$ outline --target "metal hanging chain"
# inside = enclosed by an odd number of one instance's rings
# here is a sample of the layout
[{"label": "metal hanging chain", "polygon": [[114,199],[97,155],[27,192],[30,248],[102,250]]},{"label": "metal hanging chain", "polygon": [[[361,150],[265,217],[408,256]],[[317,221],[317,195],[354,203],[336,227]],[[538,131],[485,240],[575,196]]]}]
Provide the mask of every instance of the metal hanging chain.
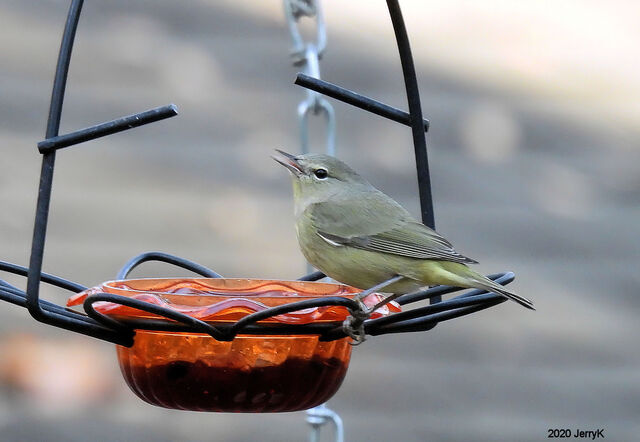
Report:
[{"label": "metal hanging chain", "polygon": [[[326,30],[320,2],[315,0],[283,0],[285,15],[293,45],[291,53],[293,65],[300,68],[304,73],[313,78],[320,79],[320,71],[319,62],[326,47]],[[306,89],[306,98],[298,104],[297,111],[300,139],[300,150],[304,154],[309,152],[309,114],[317,115],[321,113],[325,116],[326,130],[326,154],[336,156],[335,135],[336,130],[335,113],[332,105],[319,93],[310,89]],[[344,432],[342,420],[338,414],[328,408],[324,404],[307,411],[306,421],[311,427],[309,438],[311,442],[319,442],[321,429],[328,421],[333,423],[336,442],[342,442],[344,438]],[[304,41],[299,29],[299,20],[303,17],[315,19],[316,33],[315,41]],[[313,270],[309,265],[308,271]]]},{"label": "metal hanging chain", "polygon": [[[300,67],[304,73],[314,78],[320,79],[319,62],[326,48],[326,30],[320,3],[314,0],[284,0],[284,11],[293,45],[291,55],[294,66]],[[299,104],[297,109],[300,137],[301,150],[303,154],[309,152],[309,114],[317,115],[323,113],[326,123],[326,153],[335,157],[336,150],[335,145],[335,113],[332,105],[318,92],[307,89],[306,94],[306,99]],[[299,29],[299,21],[302,17],[306,17],[315,19],[316,32],[315,41],[304,41]]]}]

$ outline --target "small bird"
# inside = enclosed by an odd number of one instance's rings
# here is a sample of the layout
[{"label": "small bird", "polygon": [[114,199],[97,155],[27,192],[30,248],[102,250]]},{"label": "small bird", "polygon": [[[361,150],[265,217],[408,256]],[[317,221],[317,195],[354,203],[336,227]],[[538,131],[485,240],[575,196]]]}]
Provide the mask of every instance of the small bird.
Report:
[{"label": "small bird", "polygon": [[458,287],[483,289],[506,297],[529,309],[535,310],[531,301],[512,292],[466,266],[478,262],[456,252],[451,243],[435,231],[416,220],[397,202],[377,189],[343,162],[334,157],[322,154],[308,154],[295,156],[276,149],[280,156],[271,157],[287,168],[292,176],[297,238],[302,252],[308,262],[336,281],[365,290],[398,276],[402,276],[381,291],[397,295],[411,292],[430,285],[446,285]]}]

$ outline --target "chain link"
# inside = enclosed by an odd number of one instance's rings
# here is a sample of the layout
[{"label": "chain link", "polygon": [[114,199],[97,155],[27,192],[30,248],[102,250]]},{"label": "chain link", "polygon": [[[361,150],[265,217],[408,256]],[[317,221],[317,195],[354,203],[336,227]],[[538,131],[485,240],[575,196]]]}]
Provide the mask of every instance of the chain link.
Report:
[{"label": "chain link", "polygon": [[[305,51],[308,45],[313,45],[316,49],[319,58],[320,60],[326,47],[326,30],[322,10],[319,3],[314,0],[284,0],[284,8],[286,18],[293,44],[291,55],[294,61],[294,65],[301,65],[305,63]],[[316,26],[316,42],[305,42],[300,32],[298,24],[301,17],[315,18]]]},{"label": "chain link", "polygon": [[307,411],[307,416],[306,421],[312,428],[312,432],[310,436],[310,442],[319,442],[320,432],[320,428],[330,421],[333,425],[335,434],[335,442],[344,442],[344,429],[342,420],[338,414],[326,407],[326,403],[321,405],[308,410]]},{"label": "chain link", "polygon": [[[289,30],[293,43],[291,54],[294,66],[300,66],[304,73],[315,78],[320,78],[319,62],[326,47],[326,31],[320,3],[314,0],[284,0],[284,8]],[[301,152],[306,153],[310,152],[309,143],[309,114],[318,115],[324,115],[326,127],[326,153],[335,157],[336,150],[335,143],[335,129],[336,125],[334,107],[322,96],[314,91],[307,89],[306,94],[306,99],[299,104],[297,109],[299,128]],[[314,18],[316,26],[316,41],[304,41],[299,28],[299,20],[303,17]]]},{"label": "chain link", "polygon": [[[294,66],[300,67],[305,74],[315,78],[320,78],[319,62],[326,48],[326,31],[321,6],[318,0],[284,0],[284,9],[289,31],[293,43],[291,54]],[[336,122],[334,108],[322,95],[307,88],[305,99],[299,103],[297,110],[300,138],[300,149],[303,154],[309,152],[309,115],[323,114],[326,125],[326,153],[335,157],[336,150],[335,143]],[[307,410],[307,421],[311,427],[310,442],[319,442],[321,427],[328,422],[333,422],[336,442],[342,442],[344,438],[344,432],[341,418],[338,414],[328,408],[324,405]],[[314,41],[304,41],[299,28],[299,20],[304,17],[315,19],[316,32]],[[308,265],[308,270],[313,269]]]}]

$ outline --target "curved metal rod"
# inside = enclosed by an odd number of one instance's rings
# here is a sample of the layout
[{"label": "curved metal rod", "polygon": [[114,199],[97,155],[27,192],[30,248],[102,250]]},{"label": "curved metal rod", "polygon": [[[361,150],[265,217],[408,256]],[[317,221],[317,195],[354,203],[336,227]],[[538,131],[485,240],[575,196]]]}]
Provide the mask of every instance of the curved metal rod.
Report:
[{"label": "curved metal rod", "polygon": [[[413,139],[422,222],[435,230],[435,220],[427,149],[425,132],[416,73],[406,28],[401,11],[398,0],[387,0],[387,4],[394,31],[400,57],[405,85]],[[435,296],[430,299],[431,304],[441,302],[441,296]]]},{"label": "curved metal rod", "polygon": [[417,79],[407,32],[399,4],[397,0],[386,0],[395,35],[402,67],[407,97],[409,114],[411,124],[414,146],[419,191],[422,222],[431,228],[435,228],[432,194],[424,126]]},{"label": "curved metal rod", "polygon": [[230,327],[234,334],[239,333],[242,329],[248,325],[253,324],[260,320],[269,318],[275,316],[309,308],[328,306],[342,306],[347,308],[351,312],[359,310],[359,304],[355,301],[351,299],[343,297],[331,296],[333,297],[327,297],[309,300],[305,300],[269,308],[249,315],[242,318]]},{"label": "curved metal rod", "polygon": [[9,289],[9,290],[21,293],[23,293],[24,292],[20,289],[14,286],[3,280],[0,280],[0,289]]},{"label": "curved metal rod", "polygon": [[83,303],[83,307],[89,316],[99,322],[110,327],[116,327],[120,330],[129,330],[133,333],[128,326],[114,319],[96,311],[93,304],[97,302],[104,301],[115,303],[165,317],[187,325],[198,332],[207,334],[220,341],[228,341],[233,339],[233,335],[229,340],[228,334],[205,322],[182,313],[159,306],[143,301],[123,296],[106,293],[96,293],[88,296]]},{"label": "curved metal rod", "polygon": [[369,320],[365,322],[365,331],[368,327],[373,328],[378,328],[388,324],[400,323],[406,320],[412,319],[451,310],[480,304],[498,299],[507,299],[499,295],[491,294],[478,294],[471,296],[454,298],[449,300],[427,306],[396,313],[392,315]]},{"label": "curved metal rod", "polygon": [[405,321],[401,323],[391,324],[383,328],[366,331],[371,336],[378,336],[388,334],[405,333],[429,331],[437,326],[440,321],[428,317],[424,317]]},{"label": "curved metal rod", "polygon": [[[41,273],[40,279],[44,282],[61,288],[75,292],[80,292],[88,289],[85,286],[47,273]],[[29,269],[25,267],[2,261],[0,261],[0,271],[7,271],[7,272],[23,276],[28,276]]]},{"label": "curved metal rod", "polygon": [[[73,311],[67,310],[60,306],[44,300],[40,300],[41,306],[56,322],[52,325],[119,345],[131,346],[133,342],[129,337],[125,336],[118,332],[106,327],[86,316]],[[26,294],[19,289],[11,288],[10,284],[4,284],[0,287],[0,299],[21,307],[26,307]]]},{"label": "curved metal rod", "polygon": [[[21,290],[5,282],[0,280],[0,299],[21,307],[26,307],[26,294]],[[43,309],[49,312],[64,315],[73,314],[75,319],[81,320],[87,323],[95,325],[95,321],[82,315],[78,315],[77,313],[68,311],[63,307],[45,300],[40,300]]]},{"label": "curved metal rod", "polygon": [[315,271],[296,279],[299,281],[317,281],[325,277],[326,276],[323,272],[319,271]]},{"label": "curved metal rod", "polygon": [[[322,335],[328,331],[340,325],[341,321],[334,321],[323,323],[295,324],[270,323],[260,324],[249,324],[236,334],[259,335],[284,335],[288,334],[299,335]],[[119,318],[120,322],[128,326],[132,329],[175,332],[194,332],[194,330],[187,325],[166,319],[131,319]],[[230,327],[234,324],[230,323],[219,323],[214,325],[226,335],[230,334]]]},{"label": "curved metal rod", "polygon": [[[395,300],[398,304],[403,305],[419,301],[424,299],[428,299],[462,290],[459,287],[441,285],[433,287],[418,292],[406,294],[399,297]],[[488,278],[502,285],[505,285],[511,282],[515,279],[515,274],[512,272],[506,272],[504,273],[487,275]],[[465,297],[487,292],[483,290],[477,289],[459,296],[461,297]]]},{"label": "curved metal rod", "polygon": [[457,287],[451,286],[438,285],[438,286],[431,287],[420,291],[409,293],[402,295],[396,299],[396,302],[401,305],[405,305],[411,303],[417,302],[421,300],[434,298],[436,297],[440,297],[443,295],[455,292],[461,289]]},{"label": "curved metal rod", "polygon": [[158,261],[168,263],[191,271],[205,277],[212,278],[221,278],[222,276],[216,272],[195,262],[186,259],[162,252],[157,252],[145,252],[129,260],[118,272],[116,279],[126,279],[129,274],[134,268],[143,263],[150,261]]},{"label": "curved metal rod", "polygon": [[[121,345],[130,344],[133,342],[112,329],[106,328],[94,320],[86,316],[45,300],[39,300],[39,304],[56,326]],[[27,307],[27,294],[21,290],[4,281],[0,280],[0,298],[15,305],[23,307]],[[80,292],[86,288],[82,285],[60,278],[56,276],[43,273],[41,278],[43,282],[65,289],[75,292]],[[26,276],[28,271],[25,267],[5,262],[0,262],[0,270],[24,276]]]},{"label": "curved metal rod", "polygon": [[[29,312],[36,320],[54,325],[59,318],[44,311],[39,304],[39,288],[41,276],[49,208],[50,204],[55,156],[55,151],[43,154],[43,156],[31,253],[28,273],[26,306]],[[67,77],[73,44],[82,7],[84,0],[73,0],[70,6],[60,48],[54,81],[45,138],[52,138],[58,135]]]},{"label": "curved metal rod", "polygon": [[[386,317],[365,321],[364,325],[366,334],[373,336],[387,334],[426,331],[432,329],[440,322],[466,315],[485,309],[506,301],[506,298],[497,295],[489,294],[476,299],[472,298],[461,299],[460,301],[469,301],[462,303],[450,304],[451,301],[442,302],[418,309],[416,314],[413,310],[396,314]],[[341,325],[329,331],[321,336],[321,340],[326,341],[338,339],[344,335]],[[407,314],[403,317],[410,319],[397,320],[396,315]],[[383,319],[388,321],[388,323],[383,322],[375,323]],[[431,311],[436,313],[426,314],[425,312]],[[426,310],[433,308],[433,310]],[[419,315],[418,317],[411,317]]]},{"label": "curved metal rod", "polygon": [[411,319],[393,324],[389,324],[367,332],[373,336],[384,334],[425,331],[433,328],[437,324],[444,321],[453,319],[480,311],[489,308],[506,301],[506,298],[500,297],[496,295],[491,295],[494,299],[490,299],[476,305],[452,310],[447,310],[424,317]]},{"label": "curved metal rod", "polygon": [[[351,299],[340,297],[329,297],[298,302],[274,307],[246,316],[228,327],[214,327],[206,322],[172,310],[143,301],[118,295],[106,293],[96,293],[88,296],[82,305],[89,317],[106,326],[116,329],[121,332],[132,332],[132,321],[120,321],[99,312],[95,308],[93,304],[102,301],[110,302],[130,307],[161,316],[181,323],[190,328],[186,331],[205,333],[220,341],[230,341],[239,333],[244,332],[249,326],[254,325],[257,321],[278,315],[309,308],[325,306],[343,306],[350,309],[358,309],[358,304]],[[324,327],[304,327],[308,324],[275,324],[271,326],[251,328],[253,332],[269,334],[269,329],[276,334],[282,334],[285,328],[291,329],[304,334],[317,334],[336,325],[330,322]],[[165,329],[166,323],[156,321],[155,325],[161,329]]]}]

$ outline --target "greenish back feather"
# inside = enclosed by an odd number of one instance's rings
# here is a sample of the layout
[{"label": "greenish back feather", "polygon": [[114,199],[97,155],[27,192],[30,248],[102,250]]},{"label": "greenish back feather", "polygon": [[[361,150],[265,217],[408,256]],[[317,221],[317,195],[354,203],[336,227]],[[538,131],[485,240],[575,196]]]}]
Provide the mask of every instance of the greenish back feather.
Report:
[{"label": "greenish back feather", "polygon": [[461,263],[475,263],[476,261],[461,255],[454,250],[450,242],[428,227],[418,222],[403,208],[395,201],[371,187],[365,194],[359,193],[357,202],[350,198],[335,199],[327,202],[314,203],[307,208],[318,234],[327,241],[339,245],[349,246],[366,250],[414,258],[449,261]]}]

